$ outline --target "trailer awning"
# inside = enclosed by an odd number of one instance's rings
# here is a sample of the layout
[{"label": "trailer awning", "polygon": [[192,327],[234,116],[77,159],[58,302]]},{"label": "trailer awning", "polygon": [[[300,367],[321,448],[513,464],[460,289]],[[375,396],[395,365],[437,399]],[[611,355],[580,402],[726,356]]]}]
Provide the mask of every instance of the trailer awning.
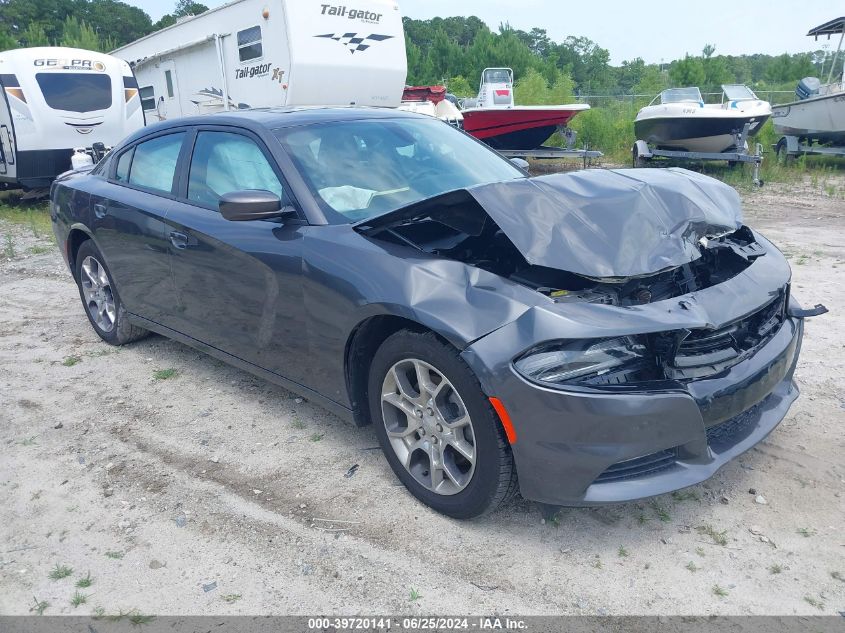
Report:
[{"label": "trailer awning", "polygon": [[840,17],[811,29],[807,34],[807,36],[814,36],[818,39],[818,36],[827,35],[828,39],[832,35],[843,33],[845,30],[845,17]]}]

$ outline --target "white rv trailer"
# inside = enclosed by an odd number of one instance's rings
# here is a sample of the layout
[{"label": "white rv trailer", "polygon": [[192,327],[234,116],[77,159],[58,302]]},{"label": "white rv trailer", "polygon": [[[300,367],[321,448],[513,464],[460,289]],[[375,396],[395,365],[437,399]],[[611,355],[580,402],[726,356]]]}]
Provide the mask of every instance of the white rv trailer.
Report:
[{"label": "white rv trailer", "polygon": [[128,64],[120,59],[92,51],[62,47],[37,47],[0,52],[0,85],[2,92],[0,103],[0,188],[15,188],[34,189],[47,187],[58,174],[71,169],[71,158],[76,148],[91,150],[94,144],[101,143],[107,148],[145,125],[136,81]]},{"label": "white rv trailer", "polygon": [[397,107],[400,103],[406,75],[406,55],[402,21],[396,0],[348,0],[354,4],[334,4],[324,0],[238,0],[189,18],[111,52],[131,64],[138,80],[147,123],[176,117],[237,109],[291,105],[360,105]]}]

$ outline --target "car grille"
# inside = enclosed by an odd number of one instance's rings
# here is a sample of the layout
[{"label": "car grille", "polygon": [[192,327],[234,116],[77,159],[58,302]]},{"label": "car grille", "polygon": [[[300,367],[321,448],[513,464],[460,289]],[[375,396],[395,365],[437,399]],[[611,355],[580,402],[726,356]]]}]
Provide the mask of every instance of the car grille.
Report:
[{"label": "car grille", "polygon": [[673,378],[696,378],[718,372],[739,362],[774,336],[782,325],[785,315],[785,296],[783,292],[777,298],[753,314],[719,329],[713,330],[703,329],[693,330],[678,344],[669,370]]},{"label": "car grille", "polygon": [[670,468],[675,464],[676,454],[674,450],[663,450],[644,456],[619,462],[611,466],[600,475],[593,483],[606,483],[647,476]]},{"label": "car grille", "polygon": [[710,445],[716,444],[717,445],[734,444],[747,434],[754,425],[759,417],[758,413],[762,403],[758,403],[747,410],[718,424],[711,426],[706,429],[707,440]]}]

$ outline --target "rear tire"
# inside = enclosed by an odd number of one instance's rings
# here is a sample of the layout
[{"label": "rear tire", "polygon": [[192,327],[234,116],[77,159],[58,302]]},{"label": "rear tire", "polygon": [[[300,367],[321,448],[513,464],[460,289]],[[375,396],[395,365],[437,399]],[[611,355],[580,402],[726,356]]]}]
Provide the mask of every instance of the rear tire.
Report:
[{"label": "rear tire", "polygon": [[781,138],[776,145],[776,155],[777,163],[783,165],[791,165],[795,160],[795,156],[788,152],[787,141],[785,138]]},{"label": "rear tire", "polygon": [[75,259],[75,277],[85,312],[94,330],[106,343],[117,346],[138,340],[148,335],[148,331],[129,322],[103,257],[92,240],[87,240],[79,247]]},{"label": "rear tire", "polygon": [[420,333],[403,330],[389,337],[376,352],[370,367],[368,390],[370,412],[377,436],[388,462],[396,475],[415,497],[438,512],[459,519],[469,519],[492,511],[516,492],[517,480],[512,453],[499,420],[477,379],[456,350],[430,333]]}]

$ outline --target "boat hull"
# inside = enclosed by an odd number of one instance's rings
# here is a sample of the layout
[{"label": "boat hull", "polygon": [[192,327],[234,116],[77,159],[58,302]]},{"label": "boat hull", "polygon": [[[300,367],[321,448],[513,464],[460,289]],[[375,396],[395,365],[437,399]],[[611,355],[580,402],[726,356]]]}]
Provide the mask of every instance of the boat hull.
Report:
[{"label": "boat hull", "polygon": [[750,123],[749,136],[755,135],[769,117],[759,115],[757,116],[731,117],[720,116],[672,117],[652,117],[635,121],[635,133],[637,138],[645,141],[650,145],[661,148],[694,152],[719,153],[735,149],[735,133],[740,133],[746,123]]},{"label": "boat hull", "polygon": [[542,107],[472,108],[462,110],[464,130],[480,140],[497,149],[529,150],[538,148],[554,133],[559,126],[564,126],[579,112],[589,109],[588,104],[572,104],[574,105]]},{"label": "boat hull", "polygon": [[828,143],[845,144],[845,92],[831,94],[814,97],[795,102],[773,106],[772,120],[776,133],[783,135],[796,136],[808,141],[813,141],[824,144]]}]

